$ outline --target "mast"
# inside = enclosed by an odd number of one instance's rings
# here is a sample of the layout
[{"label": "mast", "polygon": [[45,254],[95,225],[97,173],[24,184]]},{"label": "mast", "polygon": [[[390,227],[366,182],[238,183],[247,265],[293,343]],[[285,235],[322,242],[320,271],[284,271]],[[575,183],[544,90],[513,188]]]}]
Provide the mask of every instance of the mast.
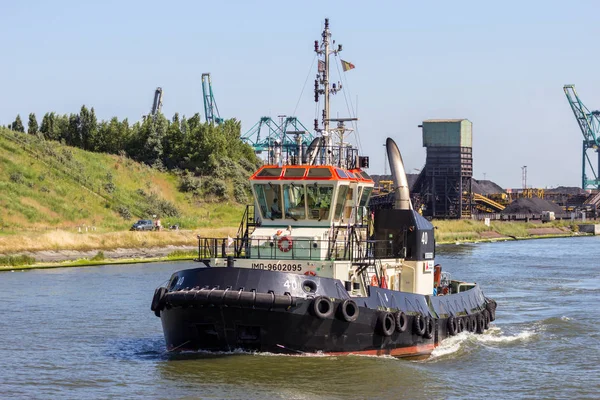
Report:
[{"label": "mast", "polygon": [[323,61],[319,57],[318,66],[318,73],[315,80],[315,102],[319,102],[319,95],[324,95],[324,106],[322,116],[323,129],[318,129],[318,120],[315,118],[315,131],[322,132],[325,140],[325,146],[331,146],[330,117],[330,94],[336,94],[342,87],[340,83],[333,84],[331,88],[329,83],[330,79],[329,75],[330,55],[336,55],[342,51],[342,45],[338,45],[337,49],[331,50],[331,45],[335,45],[335,41],[331,42],[331,33],[329,29],[329,19],[326,18],[323,32],[322,33],[322,41],[320,45],[318,41],[314,41],[314,50],[318,56],[323,56]]},{"label": "mast", "polygon": [[324,47],[324,66],[325,66],[323,75],[324,97],[324,106],[323,123],[325,132],[329,133],[329,119],[330,115],[329,92],[329,41],[331,34],[329,30],[329,22],[327,17],[325,20],[325,27],[322,35]]}]

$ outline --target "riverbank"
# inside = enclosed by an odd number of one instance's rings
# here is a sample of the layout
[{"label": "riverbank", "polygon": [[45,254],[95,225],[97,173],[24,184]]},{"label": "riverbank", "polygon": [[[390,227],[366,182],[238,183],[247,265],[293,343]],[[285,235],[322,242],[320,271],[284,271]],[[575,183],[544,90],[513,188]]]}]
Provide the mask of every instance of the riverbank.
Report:
[{"label": "riverbank", "polygon": [[[188,260],[196,257],[197,236],[208,237],[220,237],[235,236],[236,228],[225,227],[223,228],[153,232],[135,232],[77,233],[65,231],[50,231],[43,233],[0,236],[0,271],[39,268],[50,268],[74,266],[101,265],[115,263],[124,264],[165,261]],[[577,225],[557,221],[546,224],[531,222],[495,222],[487,226],[482,222],[466,220],[458,221],[433,221],[436,231],[436,240],[438,244],[472,243],[580,236],[588,235],[579,232]]]}]

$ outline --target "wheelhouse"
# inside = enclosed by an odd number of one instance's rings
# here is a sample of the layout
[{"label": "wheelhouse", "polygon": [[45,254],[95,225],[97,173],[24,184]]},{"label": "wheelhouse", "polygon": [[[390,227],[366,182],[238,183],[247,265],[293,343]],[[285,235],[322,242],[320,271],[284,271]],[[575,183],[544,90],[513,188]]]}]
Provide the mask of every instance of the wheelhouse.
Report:
[{"label": "wheelhouse", "polygon": [[332,166],[312,166],[308,165],[286,166],[278,166],[268,165],[260,168],[250,179],[256,206],[256,212],[263,226],[319,226],[323,227],[344,224],[352,224],[363,219],[366,215],[366,208],[374,186],[373,180],[363,171],[359,169],[348,170]]}]

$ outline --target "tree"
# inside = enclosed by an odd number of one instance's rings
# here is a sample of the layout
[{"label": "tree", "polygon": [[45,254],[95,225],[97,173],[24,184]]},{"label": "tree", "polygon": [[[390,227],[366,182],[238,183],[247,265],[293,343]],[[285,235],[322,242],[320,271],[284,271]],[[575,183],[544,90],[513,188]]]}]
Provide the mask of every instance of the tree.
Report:
[{"label": "tree", "polygon": [[38,125],[35,113],[30,113],[29,115],[28,128],[28,133],[32,135],[37,135],[38,131]]},{"label": "tree", "polygon": [[20,115],[17,115],[15,121],[12,123],[11,128],[14,131],[21,132],[25,132],[24,127],[21,120]]}]

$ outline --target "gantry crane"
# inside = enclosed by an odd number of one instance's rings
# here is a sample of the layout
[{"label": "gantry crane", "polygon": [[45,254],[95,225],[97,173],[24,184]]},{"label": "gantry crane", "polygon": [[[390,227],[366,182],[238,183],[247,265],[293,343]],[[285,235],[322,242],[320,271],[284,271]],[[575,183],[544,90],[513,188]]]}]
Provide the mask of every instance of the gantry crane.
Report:
[{"label": "gantry crane", "polygon": [[[598,150],[600,146],[600,111],[590,111],[582,102],[578,96],[574,85],[564,85],[563,88],[570,105],[583,135],[582,158],[582,189],[594,188],[595,189],[600,189],[600,179],[597,177],[600,172],[600,154]],[[588,153],[590,149],[597,153],[597,157],[596,170]],[[586,173],[588,167],[591,172],[591,176]]]},{"label": "gantry crane", "polygon": [[153,120],[155,120],[157,115],[161,112],[162,104],[162,96],[163,92],[161,87],[157,87],[155,91],[154,99],[151,112],[151,116]]},{"label": "gantry crane", "polygon": [[[315,136],[309,132],[307,128],[295,117],[290,117],[281,115],[279,124],[270,117],[264,116],[245,133],[242,135],[241,140],[253,147],[254,151],[259,154],[263,151],[272,150],[275,145],[280,146],[284,149],[289,149],[293,151],[298,145],[291,133],[303,132],[301,143],[307,145],[311,143]],[[267,131],[265,136],[261,137],[261,133],[264,127]]]},{"label": "gantry crane", "polygon": [[210,73],[202,73],[202,88],[203,94],[205,115],[206,121],[212,124],[219,124],[223,122],[223,120],[220,116],[216,102],[213,94],[211,82]]}]

